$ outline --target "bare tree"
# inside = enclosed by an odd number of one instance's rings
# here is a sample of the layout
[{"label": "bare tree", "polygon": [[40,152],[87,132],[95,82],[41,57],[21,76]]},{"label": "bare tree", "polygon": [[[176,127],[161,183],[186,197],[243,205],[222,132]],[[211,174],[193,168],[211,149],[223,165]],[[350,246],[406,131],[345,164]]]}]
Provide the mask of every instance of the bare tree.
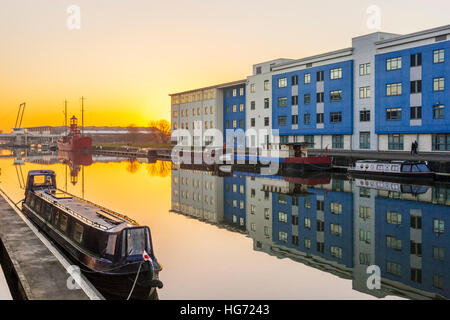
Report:
[{"label": "bare tree", "polygon": [[171,126],[170,122],[164,119],[159,119],[161,120],[153,120],[149,122],[149,127],[157,129],[160,133],[161,139],[162,141],[167,143],[170,139],[171,133]]}]

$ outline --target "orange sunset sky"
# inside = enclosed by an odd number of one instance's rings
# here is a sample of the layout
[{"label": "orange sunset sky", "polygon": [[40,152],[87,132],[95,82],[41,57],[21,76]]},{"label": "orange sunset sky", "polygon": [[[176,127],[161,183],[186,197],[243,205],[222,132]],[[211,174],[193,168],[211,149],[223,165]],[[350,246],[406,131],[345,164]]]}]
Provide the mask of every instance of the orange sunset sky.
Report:
[{"label": "orange sunset sky", "polygon": [[[280,57],[298,58],[351,46],[352,37],[377,31],[367,28],[367,7],[375,4],[381,8],[381,31],[398,33],[409,33],[448,24],[449,0],[424,1],[420,0],[276,0],[183,0],[158,1],[146,0],[1,0],[0,5],[0,131],[9,132],[14,123],[20,102],[27,102],[23,126],[63,125],[63,100],[68,99],[69,114],[80,114],[80,96],[86,96],[85,125],[146,125],[150,119],[170,118],[170,93],[244,78],[250,74],[252,64]],[[81,10],[81,29],[69,30],[66,24],[69,15],[66,9],[71,5],[78,5]]]}]

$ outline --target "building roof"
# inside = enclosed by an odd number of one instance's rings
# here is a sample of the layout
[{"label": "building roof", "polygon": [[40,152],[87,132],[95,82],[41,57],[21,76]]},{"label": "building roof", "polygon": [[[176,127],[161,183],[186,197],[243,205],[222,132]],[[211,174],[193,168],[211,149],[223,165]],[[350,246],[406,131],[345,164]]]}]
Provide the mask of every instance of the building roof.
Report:
[{"label": "building roof", "polygon": [[169,94],[169,96],[170,96],[189,93],[199,91],[199,90],[218,89],[233,86],[237,85],[244,84],[246,83],[246,79],[242,79],[244,80],[238,80],[236,81],[219,84],[206,87],[198,88],[180,92]]}]

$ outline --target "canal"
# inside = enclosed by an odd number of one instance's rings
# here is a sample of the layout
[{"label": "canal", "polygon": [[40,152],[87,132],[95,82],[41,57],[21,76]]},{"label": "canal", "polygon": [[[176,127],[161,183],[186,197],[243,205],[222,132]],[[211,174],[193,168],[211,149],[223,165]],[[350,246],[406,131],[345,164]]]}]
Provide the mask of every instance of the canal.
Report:
[{"label": "canal", "polygon": [[[398,299],[450,298],[449,230],[450,226],[450,189],[443,185],[423,187],[374,182],[365,180],[351,181],[344,175],[328,175],[304,178],[298,177],[262,176],[239,171],[224,177],[206,171],[172,167],[172,163],[159,161],[151,163],[89,155],[87,159],[73,159],[52,154],[42,157],[30,157],[19,161],[13,158],[0,158],[0,187],[15,201],[21,200],[27,171],[38,169],[48,169],[56,171],[58,187],[67,191],[124,214],[151,228],[155,253],[164,269],[159,275],[165,287],[157,292],[160,299]],[[368,266],[374,266],[380,269],[380,287],[368,287]],[[0,275],[0,298],[8,298],[7,286]]]}]

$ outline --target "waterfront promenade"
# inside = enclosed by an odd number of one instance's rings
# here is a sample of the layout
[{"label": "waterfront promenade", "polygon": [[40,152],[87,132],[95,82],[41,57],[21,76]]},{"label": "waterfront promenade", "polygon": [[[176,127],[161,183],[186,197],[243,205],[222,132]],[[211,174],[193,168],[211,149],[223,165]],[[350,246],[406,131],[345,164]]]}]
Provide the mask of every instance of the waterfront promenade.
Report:
[{"label": "waterfront promenade", "polygon": [[18,210],[7,196],[0,189],[0,260],[13,299],[40,300],[103,300],[102,296],[83,276],[77,281],[79,289],[71,290],[67,284],[71,276],[67,270],[71,264],[50,241],[46,239],[26,217]]}]

